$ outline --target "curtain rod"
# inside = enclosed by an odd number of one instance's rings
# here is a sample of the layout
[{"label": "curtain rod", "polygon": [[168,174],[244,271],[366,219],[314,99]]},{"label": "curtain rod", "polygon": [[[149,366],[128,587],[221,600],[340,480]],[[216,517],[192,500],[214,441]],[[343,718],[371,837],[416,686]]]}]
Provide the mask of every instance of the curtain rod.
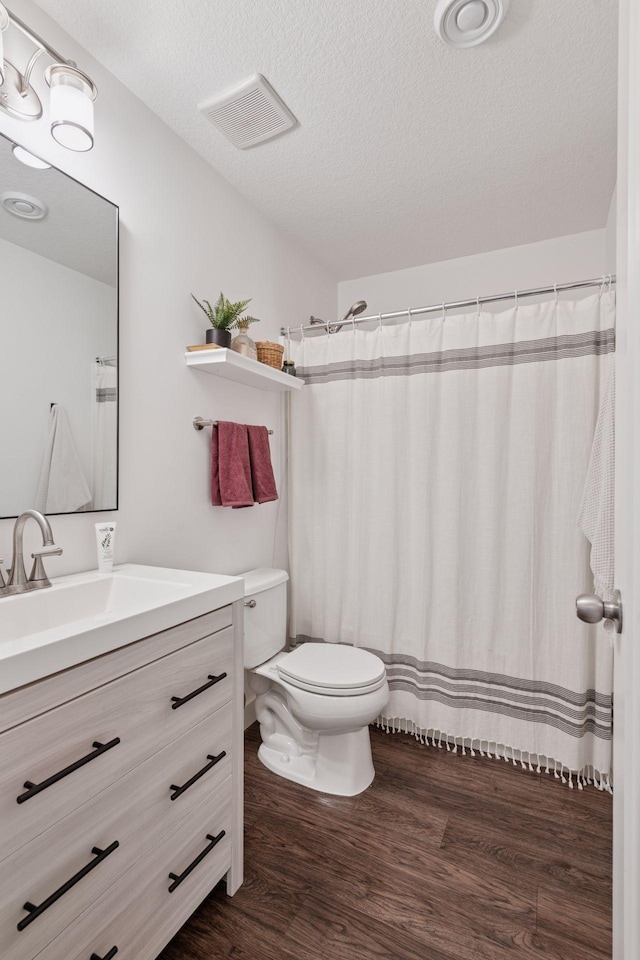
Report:
[{"label": "curtain rod", "polygon": [[307,330],[319,330],[321,325],[328,332],[336,332],[343,325],[351,326],[357,324],[368,322],[379,322],[406,317],[412,318],[424,314],[492,303],[513,299],[517,300],[521,298],[559,293],[569,290],[580,289],[598,286],[609,286],[616,282],[616,275],[605,275],[598,278],[524,290],[517,290],[498,295],[482,296],[465,300],[437,304],[387,313],[372,315],[322,323],[307,324],[294,328],[281,327],[281,335],[286,336]]}]

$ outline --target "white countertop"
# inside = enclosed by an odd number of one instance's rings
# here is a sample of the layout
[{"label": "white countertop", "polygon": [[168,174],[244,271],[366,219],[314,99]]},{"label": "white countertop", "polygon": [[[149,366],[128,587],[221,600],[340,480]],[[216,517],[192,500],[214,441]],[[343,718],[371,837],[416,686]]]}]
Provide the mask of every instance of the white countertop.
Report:
[{"label": "white countertop", "polygon": [[245,596],[243,578],[149,566],[125,564],[114,567],[113,574],[105,575],[92,571],[52,580],[52,587],[21,594],[0,598],[0,694],[71,667],[224,606]]}]

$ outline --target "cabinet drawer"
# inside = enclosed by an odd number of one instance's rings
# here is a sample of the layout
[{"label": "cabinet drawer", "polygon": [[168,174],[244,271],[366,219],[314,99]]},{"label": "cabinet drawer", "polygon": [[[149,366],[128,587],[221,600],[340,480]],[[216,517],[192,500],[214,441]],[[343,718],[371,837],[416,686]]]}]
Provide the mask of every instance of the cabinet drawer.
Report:
[{"label": "cabinet drawer", "polygon": [[74,699],[208,636],[215,634],[232,624],[232,606],[226,606],[214,611],[144,638],[35,682],[25,687],[0,695],[0,733]]},{"label": "cabinet drawer", "polygon": [[[206,719],[79,809],[57,823],[4,861],[0,877],[0,939],[3,960],[24,960],[35,955],[108,889],[158,843],[163,843],[185,819],[191,824],[194,810],[228,780],[231,772],[231,708],[226,704],[212,717]],[[17,927],[31,916],[23,907],[28,901],[38,906],[51,900],[58,890],[63,892],[40,914],[21,930]],[[92,868],[80,876],[88,864]],[[78,878],[70,887],[68,881]]]},{"label": "cabinet drawer", "polygon": [[[116,960],[154,960],[163,947],[188,918],[197,906],[224,875],[231,865],[231,781],[227,780],[210,798],[199,804],[187,820],[183,820],[173,834],[152,850],[123,876],[97,901],[43,949],[36,960],[89,960],[94,954],[103,959],[116,946]],[[169,889],[175,882],[169,875],[181,876],[194,864],[193,868],[170,894]],[[214,847],[208,837],[217,838],[223,830],[224,834]],[[20,960],[31,960],[32,954],[23,954]]]},{"label": "cabinet drawer", "polygon": [[227,628],[4,733],[0,737],[0,860],[6,858],[50,825],[63,818],[230,700],[232,695],[233,629]]}]

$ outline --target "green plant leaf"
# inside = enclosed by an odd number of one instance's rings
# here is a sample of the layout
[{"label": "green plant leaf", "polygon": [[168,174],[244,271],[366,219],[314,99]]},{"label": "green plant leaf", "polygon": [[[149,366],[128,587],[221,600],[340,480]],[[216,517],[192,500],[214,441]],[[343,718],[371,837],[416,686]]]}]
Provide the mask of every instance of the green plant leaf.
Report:
[{"label": "green plant leaf", "polygon": [[[196,303],[205,314],[211,323],[213,323],[213,312],[209,303],[205,299],[204,304],[197,299],[192,293],[191,295]],[[207,306],[203,305],[207,303]]]},{"label": "green plant leaf", "polygon": [[[236,302],[232,302],[225,298],[221,291],[214,307],[205,298],[202,304],[192,293],[193,298],[203,311],[214,328],[227,330],[238,326],[241,321],[241,315],[251,301],[251,299],[244,300]],[[254,318],[250,318],[247,322],[255,322]]]}]

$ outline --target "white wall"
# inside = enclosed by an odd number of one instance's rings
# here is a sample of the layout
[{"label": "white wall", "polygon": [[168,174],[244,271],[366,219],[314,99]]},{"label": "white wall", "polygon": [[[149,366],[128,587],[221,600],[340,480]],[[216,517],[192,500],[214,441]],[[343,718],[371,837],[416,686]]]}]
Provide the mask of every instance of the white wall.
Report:
[{"label": "white wall", "polygon": [[605,232],[605,273],[616,274],[617,270],[616,264],[617,260],[616,252],[617,242],[617,187],[613,190]]},{"label": "white wall", "polygon": [[[598,230],[480,254],[342,282],[338,288],[339,313],[343,314],[354,301],[364,299],[368,304],[367,314],[375,314],[505,292],[601,276],[605,269],[605,230]],[[493,309],[505,309],[504,303]]]},{"label": "white wall", "polygon": [[[280,325],[296,326],[310,315],[333,317],[338,314],[335,279],[283,235],[110,74],[28,0],[12,0],[12,10],[93,76],[100,90],[96,108],[96,146],[90,154],[74,155],[57,146],[49,135],[46,120],[26,125],[1,115],[0,130],[120,206],[121,242],[120,256],[121,438],[120,502],[117,559],[232,573],[256,565],[271,564],[277,539],[276,562],[283,562],[286,540],[286,503],[280,502],[235,512],[208,504],[208,431],[198,434],[190,427],[193,416],[265,423],[277,431],[272,439],[277,478],[282,487],[284,467],[282,404],[280,396],[242,387],[184,367],[183,346],[203,340],[204,322],[188,294],[213,299],[221,289],[232,299],[252,296],[251,312],[264,319],[253,335],[276,340]],[[605,231],[592,232],[340,283],[338,289],[340,311],[363,296],[375,312],[600,275],[605,257]],[[95,566],[93,524],[101,515],[56,517],[53,529],[65,555],[49,563],[53,575]],[[10,554],[11,521],[0,521],[0,557]],[[36,67],[36,80],[46,104],[47,93]],[[29,532],[27,547],[36,542],[37,533]],[[6,54],[10,56],[9,39],[5,33]]]},{"label": "white wall", "polygon": [[115,288],[0,238],[0,281],[2,285],[2,312],[6,319],[2,326],[0,358],[0,381],[5,399],[10,404],[11,416],[0,416],[0,449],[2,453],[2,470],[0,474],[0,514],[11,516],[33,506],[49,428],[50,403],[59,403],[65,407],[84,474],[90,489],[93,476],[93,423],[94,419],[93,380],[96,356],[113,356],[116,346],[116,293]]},{"label": "white wall", "polygon": [[[280,530],[277,560],[282,563],[285,535],[286,504],[276,502],[238,511],[211,507],[208,501],[208,430],[197,434],[190,425],[194,416],[267,424],[276,431],[272,440],[277,479],[282,485],[283,439],[280,395],[254,390],[185,367],[183,353],[185,345],[203,341],[205,322],[188,294],[214,299],[221,289],[233,300],[252,296],[251,312],[264,320],[254,331],[262,339],[276,339],[281,324],[295,326],[314,313],[321,316],[336,313],[336,281],[283,235],[139,101],[28,0],[12,0],[11,9],[94,78],[100,90],[96,108],[96,146],[90,154],[74,155],[57,146],[48,134],[46,120],[28,125],[0,116],[0,130],[120,206],[120,412],[120,510],[118,516],[117,559],[229,573],[272,562],[276,528]],[[93,524],[101,515],[55,517],[52,527],[65,555],[48,563],[51,576],[95,567]],[[0,521],[0,557],[10,554],[11,521]],[[29,534],[27,547],[37,541],[37,531]],[[10,54],[5,33],[5,56]]]}]

